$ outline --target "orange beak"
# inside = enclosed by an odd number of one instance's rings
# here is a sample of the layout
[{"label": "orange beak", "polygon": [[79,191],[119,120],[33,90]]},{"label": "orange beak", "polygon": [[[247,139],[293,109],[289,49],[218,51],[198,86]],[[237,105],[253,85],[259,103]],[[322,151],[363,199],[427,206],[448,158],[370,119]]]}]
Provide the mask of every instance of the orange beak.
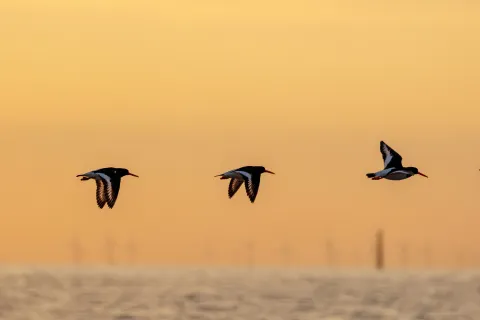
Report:
[{"label": "orange beak", "polygon": [[418,174],[424,177],[428,178],[429,177],[424,174],[420,172],[418,172]]},{"label": "orange beak", "polygon": [[132,173],[127,174],[133,176],[135,177],[139,177],[138,176]]},{"label": "orange beak", "polygon": [[271,174],[275,174],[275,173],[268,170],[266,170],[264,171]]}]

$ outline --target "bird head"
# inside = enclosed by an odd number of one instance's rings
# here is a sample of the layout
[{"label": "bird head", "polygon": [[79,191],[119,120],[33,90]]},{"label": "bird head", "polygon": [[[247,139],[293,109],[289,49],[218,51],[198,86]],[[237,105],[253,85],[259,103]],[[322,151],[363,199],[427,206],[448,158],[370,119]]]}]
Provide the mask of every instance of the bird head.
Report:
[{"label": "bird head", "polygon": [[424,177],[428,178],[429,177],[419,171],[416,167],[411,167],[411,171],[415,174],[418,174]]},{"label": "bird head", "polygon": [[138,176],[132,173],[130,173],[128,169],[123,168],[119,168],[117,169],[116,170],[116,174],[121,177],[128,175],[135,176],[133,177],[138,177]]},{"label": "bird head", "polygon": [[260,173],[266,173],[275,174],[275,173],[266,169],[264,168],[266,167],[261,166],[260,169]]}]

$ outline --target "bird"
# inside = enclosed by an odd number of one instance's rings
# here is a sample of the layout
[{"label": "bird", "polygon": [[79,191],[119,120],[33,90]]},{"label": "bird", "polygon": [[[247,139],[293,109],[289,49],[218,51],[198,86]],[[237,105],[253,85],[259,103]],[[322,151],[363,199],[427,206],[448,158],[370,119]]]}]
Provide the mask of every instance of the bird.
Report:
[{"label": "bird", "polygon": [[113,209],[119,192],[121,179],[124,176],[128,175],[133,176],[138,178],[138,176],[134,174],[129,172],[129,170],[122,168],[107,167],[105,168],[99,169],[82,174],[77,175],[76,177],[82,177],[81,181],[85,181],[91,179],[95,179],[96,183],[96,198],[98,207],[101,209],[106,205],[111,209]]},{"label": "bird", "polygon": [[415,167],[403,167],[402,162],[402,157],[394,150],[383,141],[380,141],[380,149],[384,162],[384,169],[375,173],[368,173],[365,175],[373,180],[378,180],[384,178],[390,180],[403,180],[417,174],[427,178],[429,177],[422,173]]},{"label": "bird", "polygon": [[215,177],[222,177],[219,179],[231,179],[229,185],[228,190],[228,194],[229,198],[232,198],[245,181],[245,187],[247,195],[249,198],[251,203],[254,203],[259,189],[260,181],[260,177],[262,173],[266,173],[275,174],[274,172],[267,170],[262,166],[246,166],[236,169],[214,176]]}]

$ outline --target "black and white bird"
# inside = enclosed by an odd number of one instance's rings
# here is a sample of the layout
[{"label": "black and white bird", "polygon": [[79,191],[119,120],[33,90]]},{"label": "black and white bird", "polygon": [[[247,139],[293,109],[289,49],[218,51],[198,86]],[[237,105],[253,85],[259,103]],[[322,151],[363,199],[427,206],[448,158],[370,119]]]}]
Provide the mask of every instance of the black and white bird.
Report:
[{"label": "black and white bird", "polygon": [[384,169],[375,173],[368,173],[365,175],[369,178],[372,178],[372,180],[378,180],[384,178],[390,180],[401,180],[406,179],[416,174],[418,174],[424,177],[428,178],[429,177],[422,173],[415,167],[403,167],[402,162],[402,157],[394,150],[390,147],[382,140],[380,143],[380,149],[384,162]]},{"label": "black and white bird", "polygon": [[107,167],[82,174],[77,175],[77,177],[82,177],[81,181],[83,181],[91,179],[95,179],[96,183],[96,198],[98,207],[102,209],[106,203],[109,208],[113,208],[119,193],[121,179],[123,176],[130,175],[135,177],[139,177],[134,174],[129,172],[129,170],[122,168]]},{"label": "black and white bird", "polygon": [[259,189],[260,182],[260,178],[261,174],[266,172],[271,174],[275,174],[275,173],[265,169],[265,167],[261,166],[245,166],[240,168],[223,173],[215,176],[216,177],[220,176],[220,179],[231,179],[229,185],[228,190],[228,194],[229,198],[232,198],[245,181],[245,186],[246,192],[249,198],[251,203],[254,203]]}]

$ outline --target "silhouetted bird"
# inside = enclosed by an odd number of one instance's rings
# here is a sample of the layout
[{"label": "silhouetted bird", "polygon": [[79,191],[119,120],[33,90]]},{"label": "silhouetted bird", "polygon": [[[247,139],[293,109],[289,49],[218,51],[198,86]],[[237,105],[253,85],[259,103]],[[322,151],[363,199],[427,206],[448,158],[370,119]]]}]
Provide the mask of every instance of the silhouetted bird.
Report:
[{"label": "silhouetted bird", "polygon": [[367,173],[366,175],[368,178],[372,178],[372,180],[378,180],[384,178],[390,180],[401,180],[406,179],[416,174],[429,178],[421,172],[420,173],[416,167],[403,167],[402,162],[402,157],[395,151],[384,142],[382,140],[380,143],[380,149],[384,162],[384,169],[375,173]]},{"label": "silhouetted bird", "polygon": [[246,192],[251,202],[254,203],[259,189],[260,181],[260,175],[265,172],[272,174],[276,174],[275,173],[265,169],[263,166],[245,166],[240,168],[226,172],[222,174],[216,175],[215,177],[221,176],[221,179],[231,179],[228,189],[228,195],[231,199],[234,195],[245,181],[245,186]]},{"label": "silhouetted bird", "polygon": [[129,172],[129,170],[123,168],[119,168],[107,167],[109,168],[104,168],[77,175],[77,177],[82,177],[81,181],[83,181],[91,179],[95,179],[96,183],[96,198],[98,207],[102,209],[106,202],[109,208],[113,208],[119,193],[121,179],[123,176],[130,175],[135,177],[139,177],[138,176]]}]

